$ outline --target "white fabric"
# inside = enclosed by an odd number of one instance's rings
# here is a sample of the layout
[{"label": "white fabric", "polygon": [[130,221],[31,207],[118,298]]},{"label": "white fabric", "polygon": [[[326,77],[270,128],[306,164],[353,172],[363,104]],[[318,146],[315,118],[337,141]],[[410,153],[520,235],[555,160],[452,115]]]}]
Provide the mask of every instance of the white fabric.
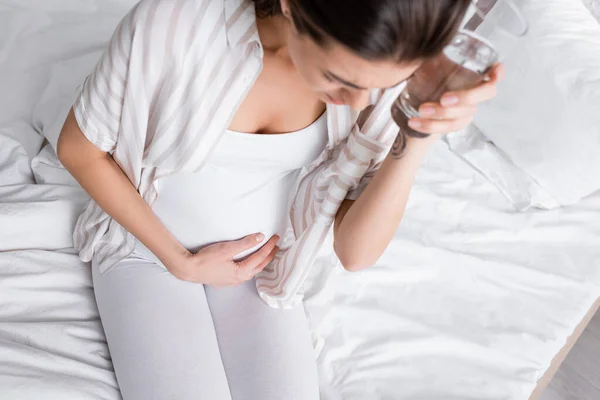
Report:
[{"label": "white fabric", "polygon": [[[376,268],[354,274],[332,268],[329,237],[306,284],[305,304],[319,353],[322,400],[421,399],[525,400],[552,359],[600,293],[600,248],[600,194],[593,194],[574,206],[548,211],[531,210],[516,214],[495,187],[439,142],[425,162],[418,175],[401,228]],[[71,41],[103,42],[129,4],[118,1],[90,0],[4,0],[0,6],[0,80],[12,90],[0,91],[0,131],[20,119],[21,129],[12,124],[11,140],[0,134],[0,400],[22,400],[120,400],[94,300],[89,265],[80,261],[74,250],[71,234],[79,211],[87,198],[60,167],[48,146],[33,162],[33,171],[27,171],[27,151],[20,143],[37,150],[41,141],[29,124],[36,93],[42,93],[49,65],[68,64],[84,47],[70,54],[62,50]],[[10,86],[12,82],[30,82],[31,86]],[[93,32],[101,27],[105,30],[101,38]]]},{"label": "white fabric", "polygon": [[94,291],[122,396],[128,400],[319,400],[319,393],[316,362],[305,314],[301,304],[290,310],[272,309],[259,298],[254,281],[249,281],[233,288],[215,288],[178,280],[163,267],[148,260],[132,256],[118,263],[103,276],[92,262]]},{"label": "white fabric", "polygon": [[[112,266],[103,274],[92,264],[96,298],[121,391],[125,398],[142,400],[174,398],[180,400],[201,398],[220,400],[288,399],[318,400],[317,368],[302,303],[289,310],[275,310],[260,300],[253,279],[235,288],[218,289],[180,281],[167,272],[158,259],[138,241],[133,255]],[[301,169],[317,158],[327,143],[326,114],[303,130],[270,136],[227,131],[200,171],[191,173],[178,173],[157,180],[159,196],[152,209],[178,241],[193,252],[210,243],[234,240],[255,232],[263,232],[265,240],[253,248],[238,254],[236,258],[241,258],[260,248],[273,234],[286,235],[291,193]]]},{"label": "white fabric", "polygon": [[[305,305],[317,347],[322,400],[411,399],[445,400],[449,398],[492,400],[502,398],[525,400],[567,338],[600,293],[600,272],[598,268],[600,232],[600,196],[594,194],[576,206],[544,212],[515,213],[492,184],[454,155],[441,142],[436,145],[418,175],[401,228],[376,267],[360,273],[347,273],[340,268],[332,270],[332,254],[323,250],[306,285]],[[81,262],[72,249],[71,231],[85,196],[80,189],[69,187],[70,179],[60,186],[59,176],[46,159],[35,174],[53,180],[54,184],[15,183],[0,190],[0,321],[0,400],[39,399],[116,400],[120,399],[93,297],[89,264]],[[324,249],[332,246],[329,237]]]},{"label": "white fabric", "polygon": [[[100,60],[83,84],[73,107],[75,117],[84,135],[101,150],[109,152],[147,203],[153,205],[157,197],[156,180],[178,172],[199,171],[225,131],[239,106],[262,70],[263,50],[259,40],[253,3],[248,0],[194,1],[141,0],[121,21]],[[345,106],[327,105],[328,144],[321,155],[305,169],[294,192],[290,216],[294,239],[283,244],[275,260],[256,276],[257,288],[263,299],[273,307],[291,307],[302,299],[301,287],[330,228],[336,213],[347,194],[353,199],[371,178],[387,154],[398,129],[391,119],[390,107],[403,88],[399,85],[383,92],[360,130],[355,122],[358,115]],[[95,256],[102,271],[133,252],[135,238],[101,209],[93,200],[83,210],[75,229],[74,242],[84,262]]]},{"label": "white fabric", "polygon": [[402,223],[391,244],[375,267],[359,273],[346,273],[341,268],[330,274],[326,266],[332,261],[322,256],[313,269],[322,272],[310,278],[305,295],[305,305],[321,352],[319,357],[322,397],[327,400],[394,399],[526,400],[557,352],[600,294],[600,220],[596,217],[600,209],[600,194],[591,195],[576,206],[549,211],[532,210],[518,214],[486,179],[452,154],[441,141],[433,149],[418,174]]},{"label": "white fabric", "polygon": [[[491,179],[521,209],[532,206],[548,208],[576,203],[583,197],[600,189],[600,117],[596,107],[600,102],[600,25],[580,1],[566,0],[524,0],[521,7],[530,23],[529,35],[520,41],[518,48],[506,60],[506,76],[500,84],[498,97],[487,104],[481,106],[475,120],[476,125],[495,146],[490,146],[478,138],[464,133],[448,137],[449,143],[469,162]],[[507,157],[517,168],[496,168],[496,160],[500,157]],[[547,201],[549,194],[554,201]],[[525,182],[527,192],[522,191]]]},{"label": "white fabric", "polygon": [[[158,180],[157,184],[159,195],[157,202],[153,205],[153,211],[183,246],[194,253],[207,244],[240,239],[247,235],[259,232],[265,235],[264,240],[254,248],[238,254],[237,258],[241,258],[255,251],[276,234],[283,238],[286,233],[290,203],[290,195],[301,169],[317,158],[327,143],[326,118],[324,114],[315,123],[297,132],[273,135],[261,135],[231,132],[225,134],[201,170],[193,173],[177,173]],[[146,255],[149,251],[143,246],[136,247]]]},{"label": "white fabric", "polygon": [[583,1],[588,7],[597,20],[600,22],[600,0],[583,0]]}]

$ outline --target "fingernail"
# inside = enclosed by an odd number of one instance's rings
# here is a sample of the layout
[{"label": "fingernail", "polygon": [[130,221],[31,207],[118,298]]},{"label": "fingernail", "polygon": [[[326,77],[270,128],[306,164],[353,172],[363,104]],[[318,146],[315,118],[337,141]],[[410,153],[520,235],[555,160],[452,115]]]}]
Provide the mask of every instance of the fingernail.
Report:
[{"label": "fingernail", "polygon": [[448,106],[453,105],[458,103],[458,98],[455,96],[446,96],[441,99],[441,104],[444,106]]},{"label": "fingernail", "polygon": [[422,107],[420,110],[420,114],[423,116],[431,116],[435,114],[435,110],[433,107],[427,106],[426,107]]},{"label": "fingernail", "polygon": [[265,235],[261,233],[256,235],[256,241],[259,242],[263,241],[265,236],[263,236]]},{"label": "fingernail", "polygon": [[411,119],[412,120],[409,120],[408,124],[411,128],[416,129],[421,127],[422,125],[422,123],[420,121]]}]

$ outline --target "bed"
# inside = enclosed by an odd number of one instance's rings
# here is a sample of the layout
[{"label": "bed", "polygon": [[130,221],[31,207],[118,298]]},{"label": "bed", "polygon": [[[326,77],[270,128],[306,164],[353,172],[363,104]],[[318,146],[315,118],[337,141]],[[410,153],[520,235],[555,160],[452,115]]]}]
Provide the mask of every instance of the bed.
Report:
[{"label": "bed", "polygon": [[[537,397],[596,308],[600,292],[600,192],[587,197],[577,205],[546,211],[533,209],[519,213],[489,181],[440,141],[428,156],[417,177],[403,221],[387,251],[374,268],[353,274],[341,269],[326,244],[305,287],[305,308],[311,324],[323,400],[395,399],[426,400],[524,400]],[[24,0],[0,2],[0,87],[6,89],[0,92],[0,400],[29,399],[95,399],[116,400],[120,397],[94,299],[89,265],[80,261],[72,247],[72,229],[86,195],[58,163],[51,146],[56,134],[39,135],[53,129],[46,115],[63,111],[47,97],[66,72],[60,67],[73,62],[91,63],[132,0]],[[72,91],[66,89],[63,98],[67,100]]]}]

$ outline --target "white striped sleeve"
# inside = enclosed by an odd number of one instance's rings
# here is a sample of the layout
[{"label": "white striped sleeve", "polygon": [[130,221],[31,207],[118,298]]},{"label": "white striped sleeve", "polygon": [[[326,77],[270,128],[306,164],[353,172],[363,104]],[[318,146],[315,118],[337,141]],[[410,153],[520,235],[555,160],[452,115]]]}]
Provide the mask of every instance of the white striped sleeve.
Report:
[{"label": "white striped sleeve", "polygon": [[354,201],[358,199],[358,198],[366,188],[372,179],[376,171],[378,169],[373,169],[363,176],[360,181],[357,187],[353,189],[348,192],[345,199]]},{"label": "white striped sleeve", "polygon": [[80,129],[88,140],[101,150],[107,152],[112,152],[115,147],[121,122],[121,118],[128,75],[129,58],[131,53],[133,30],[132,26],[137,7],[128,13],[118,26],[111,39],[108,46],[91,74],[87,77],[73,106],[74,114]]},{"label": "white striped sleeve", "polygon": [[377,92],[377,95],[372,97],[373,104],[366,108],[360,115],[354,128],[356,132],[353,131],[354,137],[358,139],[353,147],[356,152],[361,148],[369,154],[364,156],[370,158],[370,164],[365,173],[360,180],[357,186],[349,191],[345,198],[349,200],[357,200],[376,174],[387,156],[389,149],[397,135],[399,128],[392,119],[390,110],[393,103],[405,85],[401,84],[395,88]]}]

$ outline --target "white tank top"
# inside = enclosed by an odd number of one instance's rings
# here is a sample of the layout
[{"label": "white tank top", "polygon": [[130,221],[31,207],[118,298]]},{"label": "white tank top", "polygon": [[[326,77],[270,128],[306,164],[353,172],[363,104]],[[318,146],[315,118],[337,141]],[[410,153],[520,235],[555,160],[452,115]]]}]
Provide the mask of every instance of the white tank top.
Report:
[{"label": "white tank top", "polygon": [[[229,131],[225,133],[202,169],[193,173],[178,173],[158,180],[158,198],[153,207],[155,213],[166,227],[188,250],[195,252],[208,244],[239,239],[249,234],[261,232],[265,235],[265,240],[254,248],[235,257],[240,258],[256,250],[274,234],[284,235],[287,227],[290,202],[290,194],[302,168],[317,158],[327,144],[327,119],[324,113],[317,121],[302,130],[283,134],[251,134]],[[150,255],[148,250],[139,242],[135,252]]]}]

